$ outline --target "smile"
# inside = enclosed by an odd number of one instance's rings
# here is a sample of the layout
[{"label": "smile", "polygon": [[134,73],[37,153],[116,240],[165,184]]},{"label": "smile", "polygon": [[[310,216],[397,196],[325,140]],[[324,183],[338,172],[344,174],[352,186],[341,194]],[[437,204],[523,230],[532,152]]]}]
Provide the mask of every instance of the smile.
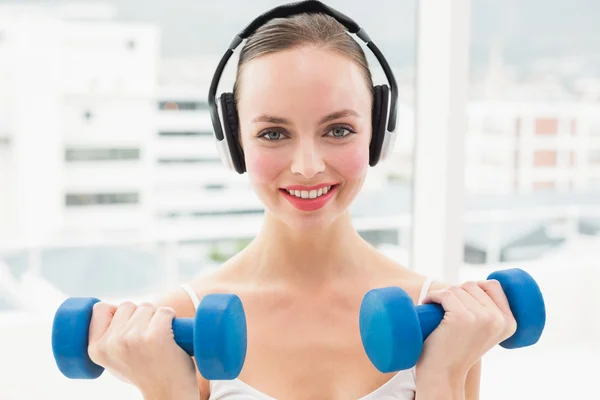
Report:
[{"label": "smile", "polygon": [[288,189],[280,189],[280,193],[296,208],[302,211],[315,211],[325,206],[333,197],[339,186],[337,183],[333,185],[324,186],[317,189],[308,190]]},{"label": "smile", "polygon": [[294,196],[298,198],[307,199],[313,199],[321,196],[328,193],[332,186],[326,186],[326,187],[318,189],[319,190],[309,190],[311,191],[303,190],[291,190],[283,189],[289,194]]}]

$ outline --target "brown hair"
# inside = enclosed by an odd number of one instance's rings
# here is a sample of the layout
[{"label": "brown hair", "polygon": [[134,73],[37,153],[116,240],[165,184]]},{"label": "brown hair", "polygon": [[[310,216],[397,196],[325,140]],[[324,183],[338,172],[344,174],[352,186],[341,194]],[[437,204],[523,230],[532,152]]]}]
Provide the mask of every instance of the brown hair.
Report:
[{"label": "brown hair", "polygon": [[347,32],[343,25],[328,15],[319,13],[305,13],[286,18],[276,18],[269,21],[248,38],[240,53],[233,92],[236,102],[239,100],[239,91],[241,74],[245,63],[267,54],[308,45],[321,46],[338,52],[358,64],[361,69],[370,89],[373,87],[372,77],[364,51],[361,47]]}]

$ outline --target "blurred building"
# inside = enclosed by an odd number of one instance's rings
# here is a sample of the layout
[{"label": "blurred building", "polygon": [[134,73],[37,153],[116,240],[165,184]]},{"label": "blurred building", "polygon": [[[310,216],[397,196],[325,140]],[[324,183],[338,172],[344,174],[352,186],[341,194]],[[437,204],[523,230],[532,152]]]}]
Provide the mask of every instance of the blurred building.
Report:
[{"label": "blurred building", "polygon": [[474,101],[468,107],[469,125],[466,141],[466,183],[468,191],[475,193],[524,193],[542,191],[558,192],[595,190],[600,188],[600,103],[586,102],[528,102]]},{"label": "blurred building", "polygon": [[67,8],[50,6],[2,6],[0,14],[0,190],[0,239],[24,238],[33,242],[62,233],[102,229],[118,230],[144,227],[149,224],[152,214],[151,192],[153,187],[151,169],[155,156],[151,139],[156,131],[155,112],[156,72],[159,36],[155,27],[138,24],[118,24],[111,21],[111,7]]},{"label": "blurred building", "polygon": [[[206,99],[208,86],[217,59],[208,57],[200,60],[158,60],[160,33],[154,26],[114,22],[115,9],[109,6],[48,4],[35,6],[3,5],[0,19],[0,108],[4,111],[0,115],[0,239],[23,244],[77,238],[87,235],[109,235],[170,230],[192,241],[207,238],[206,226],[231,227],[246,219],[247,231],[254,230],[264,207],[251,190],[246,178],[226,169],[219,160],[213,137]],[[397,170],[394,159],[371,172],[365,186],[378,188],[385,183],[386,173]],[[410,108],[401,107],[400,131],[410,130]],[[221,87],[229,91],[233,84],[233,72],[224,76]],[[408,150],[407,142],[399,140],[396,149]]]},{"label": "blurred building", "polygon": [[[226,169],[218,159],[206,98],[208,85],[218,58],[183,60],[159,60],[160,33],[154,26],[115,22],[111,6],[40,6],[2,6],[0,12],[0,123],[0,247],[40,245],[50,242],[82,246],[84,237],[107,238],[111,245],[118,245],[120,236],[130,242],[143,235],[146,242],[199,243],[252,237],[260,226],[263,207],[244,177]],[[600,103],[576,101],[540,102],[489,101],[481,98],[469,104],[465,180],[469,192],[473,195],[586,192],[600,187]],[[384,189],[389,182],[397,186],[411,182],[415,126],[413,108],[400,102],[396,144],[391,158],[370,171],[363,192],[381,194],[369,201],[369,209],[376,211],[378,200],[392,195]],[[406,221],[411,209],[391,211],[387,214],[357,214],[359,231],[373,243],[407,246]],[[466,251],[476,260],[499,260],[501,249],[479,232]],[[488,85],[488,95],[511,81],[496,61]],[[539,227],[522,225],[500,241],[511,244]],[[236,56],[232,57],[218,91],[231,91]],[[185,254],[183,247],[167,248],[173,254]],[[499,211],[510,206],[510,201],[494,205]],[[480,218],[484,231],[491,214]],[[398,215],[403,221],[388,222]],[[380,70],[374,79],[382,81]],[[200,252],[195,247],[192,259]],[[436,146],[433,142],[418,146]]]},{"label": "blurred building", "polygon": [[222,164],[217,151],[207,101],[207,89],[201,90],[195,87],[165,86],[159,89],[157,100],[156,164],[154,168],[154,178],[155,217],[159,223],[171,222],[188,223],[195,223],[208,217],[262,214],[264,207],[252,191],[246,177],[228,169]]}]

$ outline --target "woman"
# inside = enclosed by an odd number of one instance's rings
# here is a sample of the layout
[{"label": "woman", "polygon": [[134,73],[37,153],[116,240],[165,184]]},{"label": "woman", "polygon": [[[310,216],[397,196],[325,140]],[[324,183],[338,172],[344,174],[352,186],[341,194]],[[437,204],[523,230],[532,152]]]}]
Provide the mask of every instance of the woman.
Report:
[{"label": "woman", "polygon": [[[516,331],[516,325],[499,284],[494,281],[468,283],[453,287],[431,281],[383,256],[355,231],[348,209],[363,185],[369,166],[373,96],[371,75],[362,49],[336,20],[324,14],[304,14],[271,20],[248,39],[241,52],[234,91],[239,118],[239,139],[249,180],[265,207],[264,224],[256,239],[216,271],[191,282],[154,305],[125,303],[117,307],[99,302],[95,309],[90,330],[90,355],[94,361],[139,387],[145,399],[361,399],[365,400],[414,399],[474,399],[478,399],[481,355]],[[447,310],[443,321],[427,340],[416,368],[385,375],[374,368],[363,349],[358,324],[359,307],[369,289],[393,285],[401,287],[418,303],[438,302]],[[172,341],[171,320],[175,317],[193,317],[198,300],[210,293],[235,293],[242,299],[248,323],[248,345],[246,361],[238,380],[206,382],[196,371],[193,361]]]}]

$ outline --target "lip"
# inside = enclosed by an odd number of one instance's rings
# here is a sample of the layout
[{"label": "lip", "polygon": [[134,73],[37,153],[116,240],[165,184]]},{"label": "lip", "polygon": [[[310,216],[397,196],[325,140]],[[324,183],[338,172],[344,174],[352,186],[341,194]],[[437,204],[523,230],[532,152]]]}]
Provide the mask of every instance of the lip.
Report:
[{"label": "lip", "polygon": [[[302,211],[315,211],[325,206],[333,196],[340,185],[334,184],[330,190],[326,194],[316,198],[312,199],[302,199],[287,193],[285,189],[281,189],[279,190],[286,199],[296,208]],[[292,190],[307,190],[309,189],[289,189]],[[317,187],[330,186],[328,185],[321,185]],[[295,186],[296,187],[303,187],[301,186]],[[293,188],[294,186],[290,186]]]},{"label": "lip", "polygon": [[293,185],[283,187],[283,189],[292,190],[298,190],[302,191],[303,190],[308,191],[313,190],[317,190],[325,187],[337,185],[336,183],[324,183],[317,185],[313,186]]}]

